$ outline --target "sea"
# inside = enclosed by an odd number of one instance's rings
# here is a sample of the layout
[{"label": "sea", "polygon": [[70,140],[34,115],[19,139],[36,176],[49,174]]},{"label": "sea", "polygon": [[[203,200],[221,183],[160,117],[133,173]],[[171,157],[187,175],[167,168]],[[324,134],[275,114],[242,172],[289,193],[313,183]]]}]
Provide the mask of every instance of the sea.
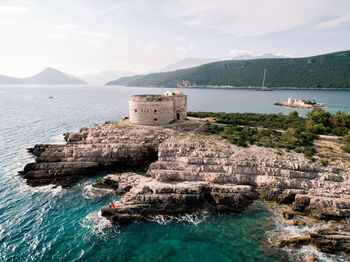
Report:
[{"label": "sea", "polygon": [[[109,86],[12,86],[1,85],[0,90],[0,261],[175,261],[297,261],[310,255],[315,255],[321,261],[346,261],[344,257],[320,253],[311,247],[305,247],[297,249],[277,248],[273,244],[277,235],[300,235],[316,228],[314,226],[302,228],[288,225],[280,218],[278,207],[258,201],[242,212],[225,214],[217,214],[209,212],[189,214],[178,216],[159,216],[146,221],[136,222],[126,226],[111,225],[100,213],[100,208],[118,200],[118,196],[112,191],[92,188],[91,184],[97,179],[108,173],[98,173],[95,177],[83,180],[70,188],[55,187],[51,185],[33,188],[27,185],[24,180],[17,172],[34,159],[25,150],[39,143],[64,143],[62,134],[66,132],[77,131],[82,127],[113,120],[117,121],[128,116],[128,96],[138,94],[161,94],[172,88],[153,88]],[[339,110],[350,113],[350,91],[320,90],[285,90],[264,92],[244,89],[226,89],[176,88],[188,96],[188,111],[283,113],[287,114],[296,109],[274,106],[274,102],[287,101],[288,97],[306,99],[313,99],[328,106],[327,111],[334,113]],[[298,109],[299,115],[306,115],[307,110]]]}]

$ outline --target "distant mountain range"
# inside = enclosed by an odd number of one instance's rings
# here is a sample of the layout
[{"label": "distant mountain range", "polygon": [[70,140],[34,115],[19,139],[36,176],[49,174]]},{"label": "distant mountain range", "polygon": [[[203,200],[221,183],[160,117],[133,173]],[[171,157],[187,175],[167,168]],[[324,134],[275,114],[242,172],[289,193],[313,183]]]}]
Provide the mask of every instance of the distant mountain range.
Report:
[{"label": "distant mountain range", "polygon": [[0,75],[0,84],[26,84],[59,85],[68,85],[73,84],[71,85],[80,84],[87,84],[86,82],[76,77],[62,72],[56,69],[48,67],[49,68],[47,68],[41,72],[33,76],[24,78],[9,77],[9,76]]},{"label": "distant mountain range", "polygon": [[232,58],[232,60],[250,60],[255,59],[272,58],[289,58],[289,57],[281,55],[277,55],[269,53],[265,53],[267,54],[252,56],[254,55],[245,54],[247,55],[239,55]]},{"label": "distant mountain range", "polygon": [[350,88],[350,50],[322,55],[303,58],[263,58],[247,60],[229,60],[210,63],[188,69],[184,69],[170,72],[158,73],[121,78],[115,81],[112,81],[106,84],[113,85],[142,86],[157,86],[176,87],[177,83],[184,80],[188,80],[192,86],[218,86],[259,87],[262,83],[263,74],[265,67],[267,71],[265,86],[270,87],[326,88]]},{"label": "distant mountain range", "polygon": [[135,75],[136,73],[131,72],[127,71],[107,70],[105,70],[95,74],[86,74],[79,77],[88,83],[88,84],[95,85],[103,85],[109,81],[110,81],[113,79],[117,79],[122,77],[127,76]]}]

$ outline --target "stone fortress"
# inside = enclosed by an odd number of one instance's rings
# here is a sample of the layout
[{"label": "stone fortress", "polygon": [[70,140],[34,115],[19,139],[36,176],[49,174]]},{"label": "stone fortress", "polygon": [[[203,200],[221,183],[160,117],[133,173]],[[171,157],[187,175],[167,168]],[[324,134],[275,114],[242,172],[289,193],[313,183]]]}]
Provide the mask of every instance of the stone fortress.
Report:
[{"label": "stone fortress", "polygon": [[187,114],[187,95],[185,95],[181,92],[177,91],[173,92],[168,91],[162,95],[134,95],[129,98],[129,119],[130,123],[134,124],[149,125],[161,125],[168,124],[175,120],[182,120],[186,118]]}]

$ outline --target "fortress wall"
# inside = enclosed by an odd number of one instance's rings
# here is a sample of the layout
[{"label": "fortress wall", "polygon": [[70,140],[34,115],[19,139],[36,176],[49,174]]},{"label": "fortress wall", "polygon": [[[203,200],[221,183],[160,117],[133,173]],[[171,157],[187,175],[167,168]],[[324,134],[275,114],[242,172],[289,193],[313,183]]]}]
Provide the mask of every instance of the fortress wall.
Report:
[{"label": "fortress wall", "polygon": [[162,125],[167,124],[174,120],[174,100],[171,98],[158,95],[140,95],[138,96],[131,96],[129,99],[129,119],[130,123],[136,124],[153,125]]},{"label": "fortress wall", "polygon": [[[186,118],[187,116],[187,96],[185,95],[176,95],[171,97],[174,99],[174,119],[178,119],[182,120]],[[178,117],[179,115],[179,119]]]}]

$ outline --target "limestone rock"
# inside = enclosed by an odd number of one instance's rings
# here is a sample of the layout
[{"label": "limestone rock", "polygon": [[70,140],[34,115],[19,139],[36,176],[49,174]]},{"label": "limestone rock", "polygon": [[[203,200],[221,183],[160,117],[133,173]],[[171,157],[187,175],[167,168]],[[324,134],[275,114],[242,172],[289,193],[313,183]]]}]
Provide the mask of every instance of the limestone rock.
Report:
[{"label": "limestone rock", "polygon": [[48,184],[54,184],[66,186],[70,186],[83,177],[92,175],[99,171],[104,170],[135,168],[146,168],[149,163],[157,160],[157,146],[166,136],[166,134],[154,132],[152,130],[135,127],[125,126],[118,122],[109,122],[99,125],[95,125],[88,128],[82,128],[78,133],[65,133],[66,145],[46,145],[40,144],[28,149],[28,152],[35,156],[35,162],[27,164],[22,172],[23,176],[27,179],[27,183],[33,186]]},{"label": "limestone rock", "polygon": [[287,239],[280,240],[277,244],[281,247],[288,246],[297,247],[297,246],[310,244],[320,251],[324,252],[329,253],[343,252],[350,255],[350,228],[348,224],[335,224],[326,229],[321,229],[313,233],[304,236],[294,237]]},{"label": "limestone rock", "polygon": [[208,204],[213,210],[228,211],[237,210],[244,208],[250,204],[257,198],[257,194],[251,186],[226,184],[227,185],[218,185],[207,182],[200,181],[172,182],[163,182],[147,177],[133,173],[125,173],[121,174],[109,175],[98,181],[94,186],[107,185],[113,185],[112,188],[120,195],[120,199],[116,204],[116,208],[106,207],[102,209],[102,215],[105,216],[115,223],[126,223],[160,214],[165,215],[173,215],[177,214],[203,210]]},{"label": "limestone rock", "polygon": [[[98,182],[96,186],[109,187],[115,189],[120,196],[115,209],[107,207],[102,208],[102,214],[113,222],[124,223],[149,217],[156,214],[175,214],[200,210],[207,207],[221,211],[235,210],[247,207],[255,199],[259,198],[269,201],[290,205],[297,213],[327,220],[331,219],[342,220],[350,218],[350,167],[344,162],[336,172],[329,166],[325,167],[306,159],[303,154],[254,146],[244,148],[233,145],[215,136],[206,136],[164,127],[135,126],[123,121],[119,122],[111,122],[82,129],[78,132],[65,134],[67,143],[63,145],[38,145],[27,150],[36,157],[34,163],[29,163],[22,172],[29,185],[38,185],[52,183],[70,185],[82,177],[91,175],[101,170],[109,170],[147,168],[147,177],[130,173],[108,176]],[[312,234],[308,238],[296,239],[292,243],[309,243],[326,252],[337,250],[349,252],[349,235],[335,229],[330,231],[322,231]],[[347,221],[343,229],[348,232]]]}]

